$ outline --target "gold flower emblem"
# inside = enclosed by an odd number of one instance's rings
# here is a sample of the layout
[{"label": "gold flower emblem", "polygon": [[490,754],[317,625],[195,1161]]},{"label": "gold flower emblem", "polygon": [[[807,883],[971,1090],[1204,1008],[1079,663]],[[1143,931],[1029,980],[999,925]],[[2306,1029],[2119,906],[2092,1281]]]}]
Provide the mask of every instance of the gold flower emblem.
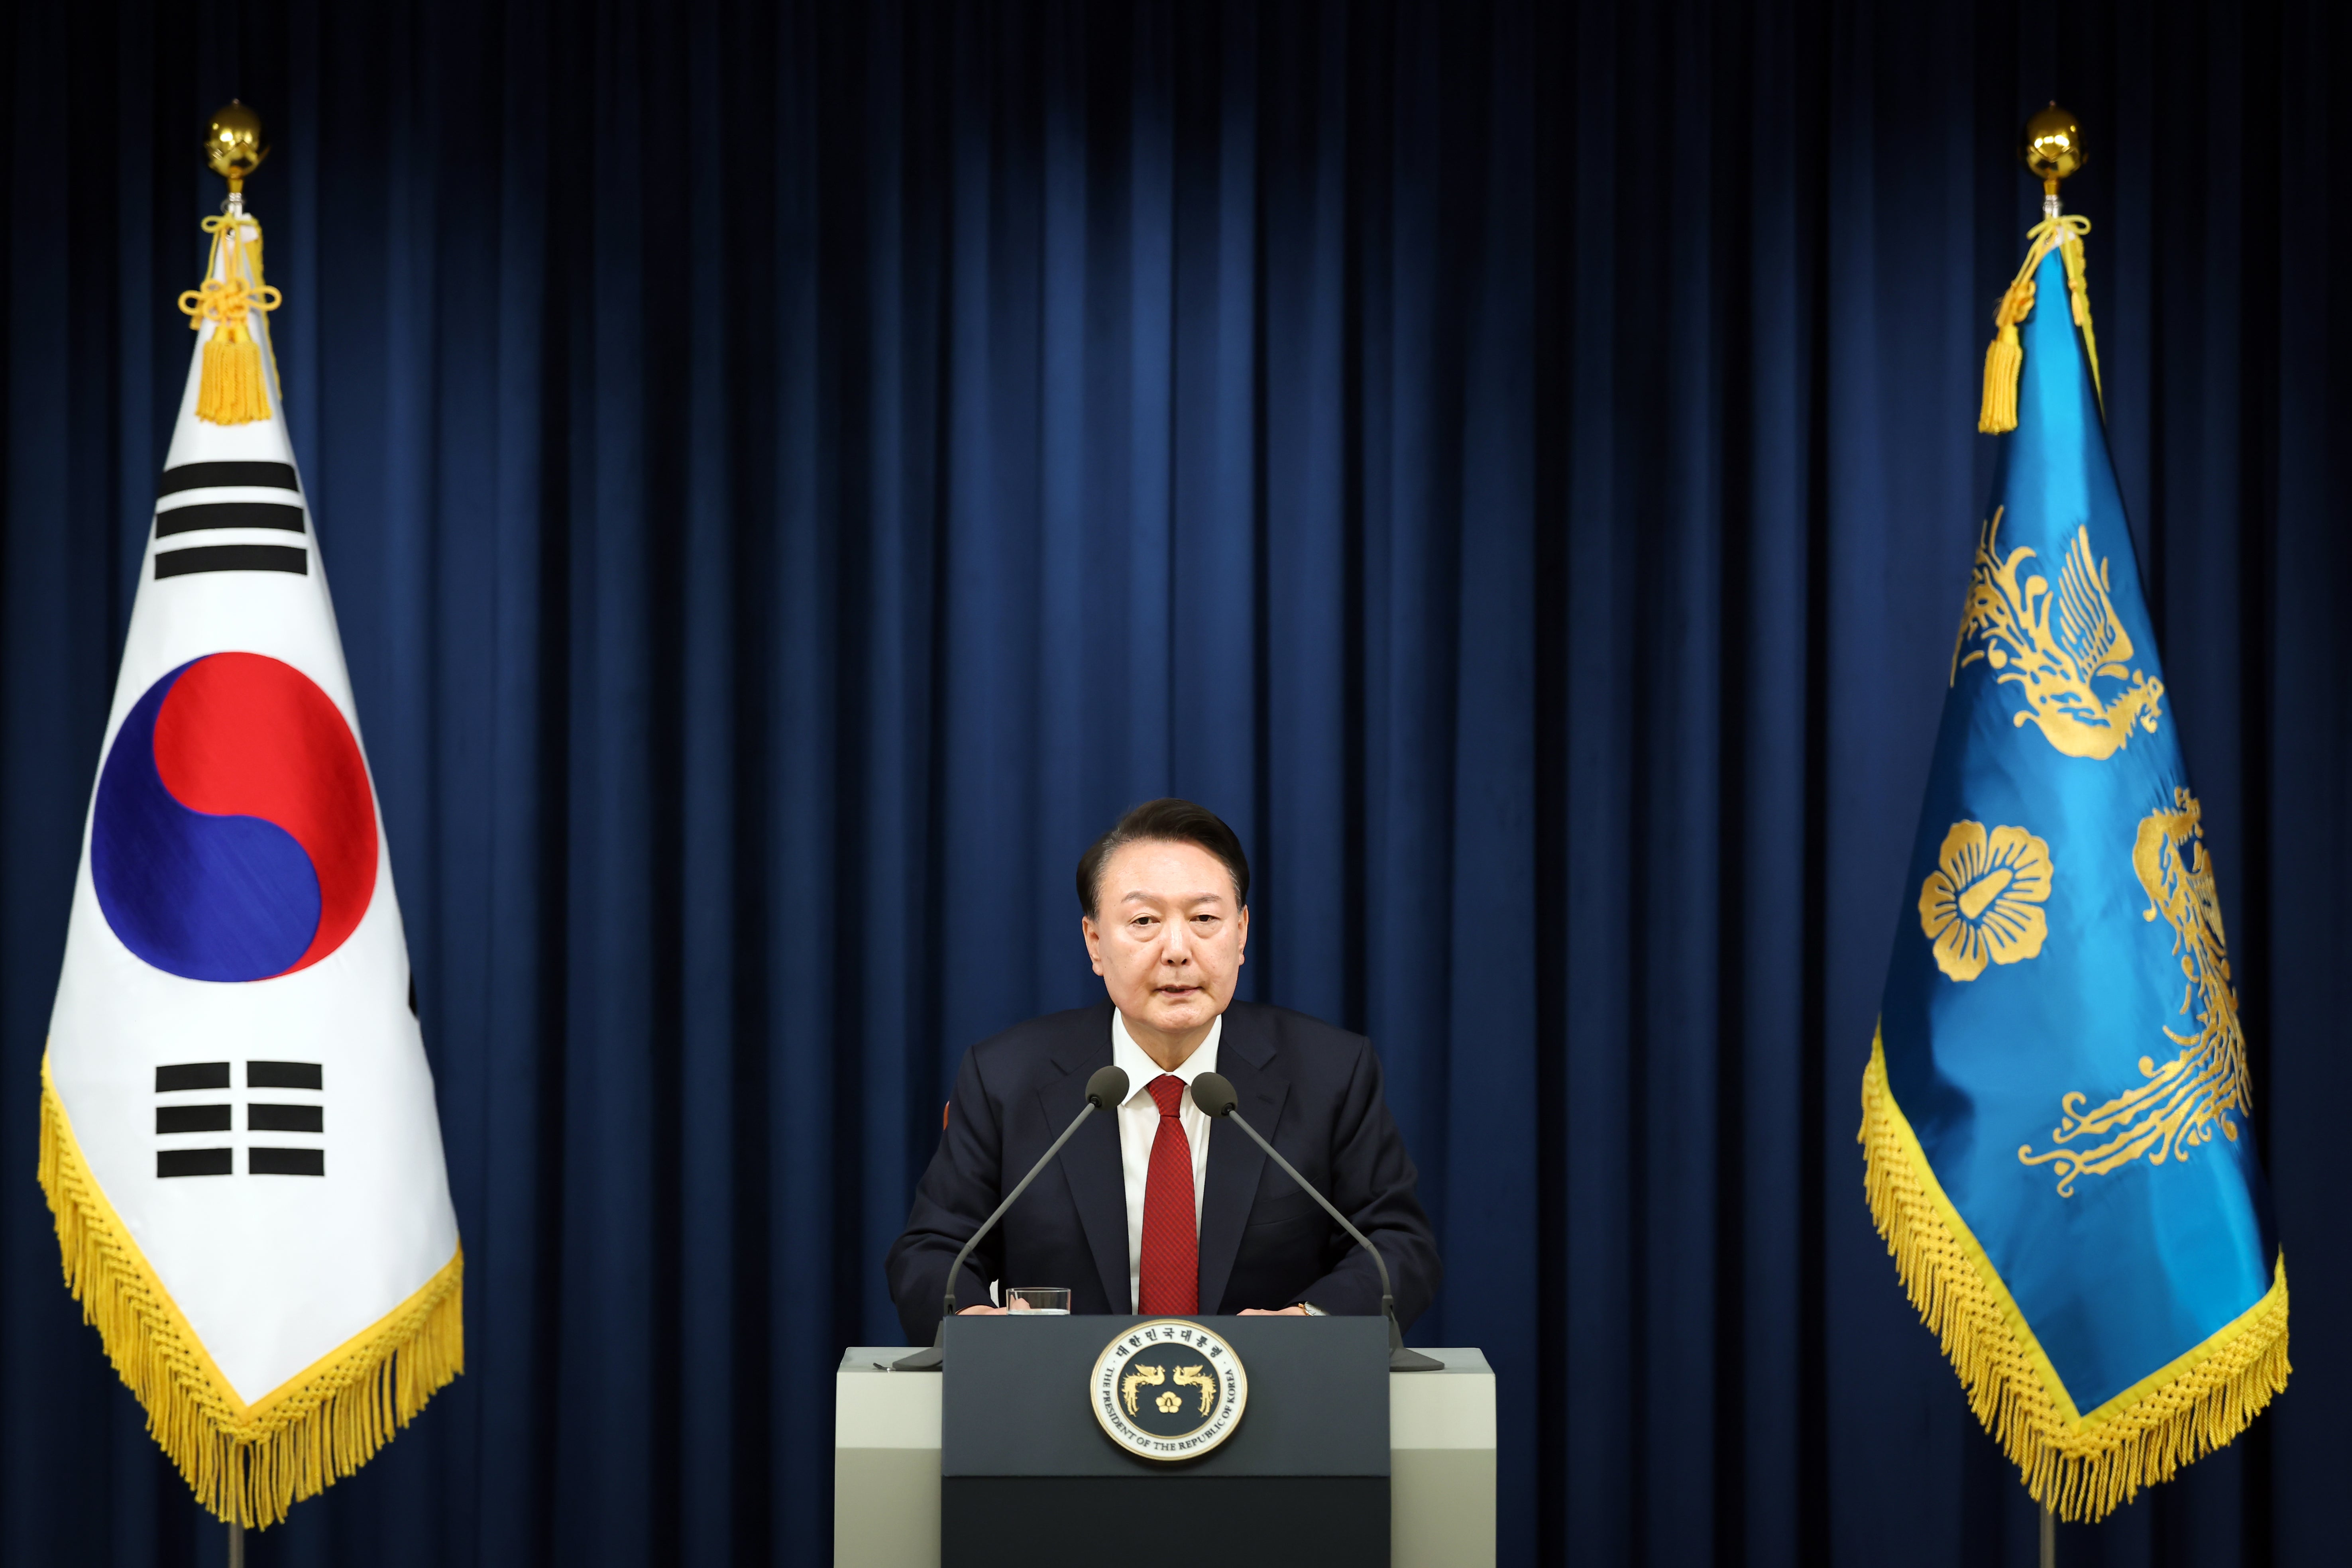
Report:
[{"label": "gold flower emblem", "polygon": [[1925,881],[1917,902],[1921,921],[1939,968],[1956,982],[1977,979],[1989,963],[2009,964],[2038,957],[2048,931],[2042,906],[2050,896],[2053,869],[2047,843],[2021,828],[1962,821],[1952,826],[1940,850],[1938,866]]}]

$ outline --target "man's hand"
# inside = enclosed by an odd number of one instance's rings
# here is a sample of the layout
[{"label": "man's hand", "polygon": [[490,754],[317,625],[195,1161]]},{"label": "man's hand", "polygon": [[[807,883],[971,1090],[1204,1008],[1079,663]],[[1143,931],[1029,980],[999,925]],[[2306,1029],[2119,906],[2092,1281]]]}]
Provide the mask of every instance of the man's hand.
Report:
[{"label": "man's hand", "polygon": [[1303,1305],[1296,1305],[1277,1310],[1244,1309],[1237,1315],[1284,1315],[1307,1316],[1310,1315]]},{"label": "man's hand", "polygon": [[974,1315],[1003,1315],[1004,1309],[992,1305],[982,1304],[960,1309],[957,1315],[962,1316]]}]

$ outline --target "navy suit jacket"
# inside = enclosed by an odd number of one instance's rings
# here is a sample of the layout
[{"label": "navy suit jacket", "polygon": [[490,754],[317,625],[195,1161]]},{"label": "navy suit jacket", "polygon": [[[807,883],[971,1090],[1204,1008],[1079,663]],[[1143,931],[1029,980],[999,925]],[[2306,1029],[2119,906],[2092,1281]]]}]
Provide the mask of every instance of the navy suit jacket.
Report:
[{"label": "navy suit jacket", "polygon": [[[1378,1247],[1390,1270],[1400,1321],[1408,1324],[1432,1301],[1442,1274],[1433,1230],[1415,1193],[1417,1173],[1383,1099],[1381,1069],[1368,1040],[1289,1010],[1236,1002],[1225,1012],[1217,1069],[1234,1085],[1240,1112]],[[919,1186],[908,1225],[887,1258],[887,1275],[909,1342],[932,1342],[948,1270],[961,1246],[1081,1109],[1089,1075],[1112,1061],[1108,1002],[1031,1020],[971,1047],[958,1073],[939,1148]],[[1199,1300],[1204,1315],[1309,1302],[1330,1313],[1377,1314],[1379,1278],[1369,1258],[1236,1127],[1212,1124],[1200,1226]],[[1074,1313],[1126,1313],[1130,1306],[1125,1184],[1117,1116],[1096,1111],[968,1259],[957,1290],[959,1308],[989,1302],[988,1282],[1069,1288]]]}]

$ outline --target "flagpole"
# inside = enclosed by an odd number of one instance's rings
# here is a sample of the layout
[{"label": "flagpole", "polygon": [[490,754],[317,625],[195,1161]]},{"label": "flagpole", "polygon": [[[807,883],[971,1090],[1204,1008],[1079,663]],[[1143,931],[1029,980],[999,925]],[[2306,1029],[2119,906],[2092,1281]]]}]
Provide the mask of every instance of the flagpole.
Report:
[{"label": "flagpole", "polygon": [[[2080,169],[2083,159],[2079,126],[2071,114],[2058,107],[2053,100],[2045,110],[2029,118],[2021,133],[2021,157],[2029,169],[2043,180],[2043,222],[2054,225],[2062,215],[2061,181]],[[2039,1547],[2040,1568],[2056,1568],[2055,1516],[2046,1504],[2040,1510]]]},{"label": "flagpole", "polygon": [[[236,99],[214,115],[206,129],[205,148],[207,164],[226,181],[228,190],[224,213],[232,219],[243,218],[242,180],[258,166],[268,151],[258,117]],[[227,1522],[226,1568],[246,1568],[245,1532],[241,1521],[233,1519]]]},{"label": "flagpole", "polygon": [[[233,1521],[227,1523],[227,1568],[245,1568],[244,1530],[240,1522]],[[2045,1523],[2045,1543],[2044,1561],[2046,1568],[2048,1563],[2047,1528]]]}]

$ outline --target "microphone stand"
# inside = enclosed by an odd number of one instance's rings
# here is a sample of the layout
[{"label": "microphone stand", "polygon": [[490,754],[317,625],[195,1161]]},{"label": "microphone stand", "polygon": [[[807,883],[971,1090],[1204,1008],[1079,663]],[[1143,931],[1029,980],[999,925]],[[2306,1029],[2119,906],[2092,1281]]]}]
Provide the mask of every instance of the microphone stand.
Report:
[{"label": "microphone stand", "polygon": [[1389,1327],[1391,1372],[1444,1370],[1445,1363],[1405,1347],[1395,1313],[1390,1277],[1381,1253],[1358,1228],[1240,1115],[1236,1107],[1224,1110],[1223,1119],[1238,1125],[1298,1186],[1308,1194],[1374,1261],[1381,1284],[1381,1309]]},{"label": "microphone stand", "polygon": [[1118,1072],[1116,1083],[1104,1084],[1089,1080],[1087,1100],[1067,1127],[962,1247],[947,1275],[941,1319],[932,1346],[916,1352],[891,1363],[892,1371],[935,1371],[942,1369],[944,1324],[956,1313],[956,1285],[961,1268],[976,1246],[1055,1157],[1097,1107],[1098,1098],[1113,1105],[1126,1098],[1126,1075],[1114,1067],[1099,1069],[1095,1079]]}]

